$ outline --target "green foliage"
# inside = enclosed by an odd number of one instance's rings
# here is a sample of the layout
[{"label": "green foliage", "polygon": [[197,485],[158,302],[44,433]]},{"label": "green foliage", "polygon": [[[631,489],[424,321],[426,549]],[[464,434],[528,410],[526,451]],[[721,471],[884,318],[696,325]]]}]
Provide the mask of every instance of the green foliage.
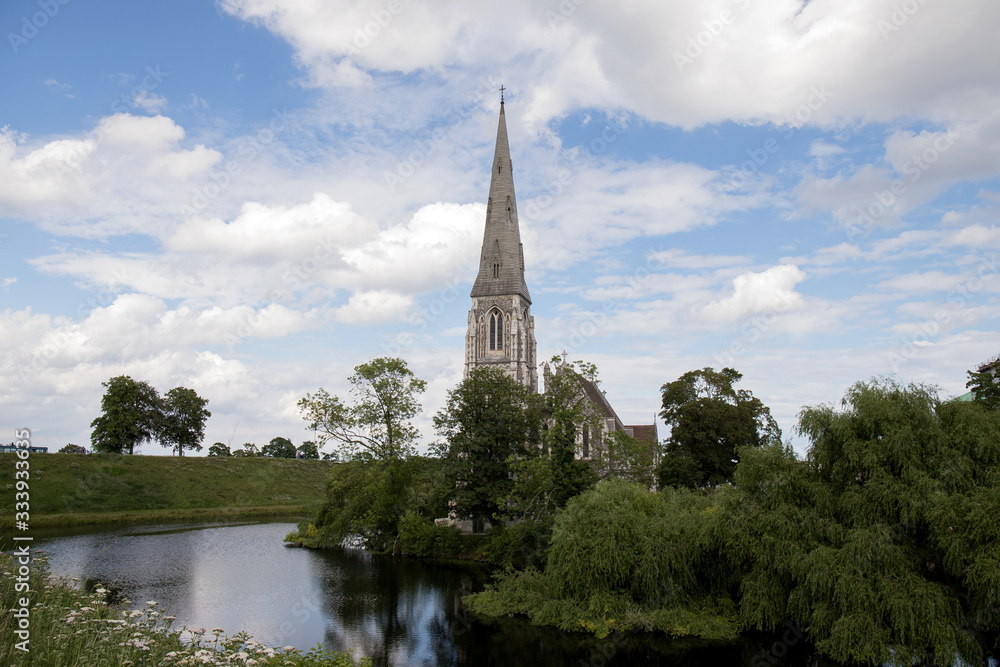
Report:
[{"label": "green foliage", "polygon": [[987,408],[994,410],[1000,408],[1000,385],[997,381],[996,375],[988,370],[981,372],[968,371],[969,380],[965,386],[973,393],[973,400]]},{"label": "green foliage", "polygon": [[108,387],[101,401],[102,414],[91,422],[92,431],[91,437],[92,449],[97,452],[124,454],[134,454],[135,447],[154,438],[156,434],[160,416],[159,405],[160,401],[157,391],[146,382],[133,380],[130,376],[116,376],[101,385]]},{"label": "green foliage", "polygon": [[721,567],[719,497],[674,489],[655,495],[640,485],[611,479],[574,498],[557,514],[544,572],[532,568],[504,577],[496,587],[466,599],[474,613],[490,615],[525,614],[538,624],[554,625],[564,630],[592,632],[602,638],[612,631],[639,628],[660,630],[676,636],[692,635],[731,639],[737,635],[736,608],[728,593],[732,581],[725,567]]},{"label": "green foliage", "polygon": [[243,448],[233,451],[232,456],[237,457],[257,457],[262,455],[262,454],[254,443],[244,443]]},{"label": "green foliage", "polygon": [[326,499],[313,522],[320,533],[320,542],[326,545],[335,545],[350,537],[358,538],[366,548],[380,552],[390,551],[396,539],[401,522],[407,511],[413,511],[424,516],[442,516],[446,511],[447,488],[442,489],[441,461],[419,457],[411,457],[390,462],[356,460],[337,465],[332,471],[327,486]]},{"label": "green foliage", "polygon": [[312,441],[305,441],[297,448],[298,458],[307,459],[319,459],[320,457],[316,443]]},{"label": "green foliage", "polygon": [[416,397],[426,389],[426,382],[415,377],[402,359],[383,357],[355,367],[355,373],[348,378],[354,403],[347,405],[321,388],[314,394],[308,394],[297,403],[311,429],[316,432],[321,445],[333,440],[346,458],[356,456],[385,462],[411,454],[419,431],[409,422],[421,409]]},{"label": "green foliage", "polygon": [[86,451],[84,447],[74,444],[70,443],[61,448],[57,453],[78,454],[86,454]]},{"label": "green foliage", "polygon": [[182,387],[175,387],[165,394],[159,406],[157,437],[163,445],[175,448],[181,457],[185,449],[200,451],[202,447],[200,443],[204,437],[205,423],[211,414],[205,407],[208,401],[200,397],[194,390]]},{"label": "green foliage", "polygon": [[608,434],[604,439],[603,446],[597,449],[594,462],[597,475],[603,479],[621,479],[638,483],[648,488],[654,485],[654,454],[658,443],[642,442],[619,429]]},{"label": "green foliage", "polygon": [[969,403],[942,404],[934,390],[918,385],[902,386],[886,379],[854,384],[843,400],[843,413],[826,406],[803,410],[799,429],[813,441],[806,462],[776,445],[757,451],[746,451],[735,480],[741,492],[729,508],[734,520],[728,551],[746,572],[741,583],[741,619],[745,627],[770,630],[789,617],[806,627],[819,650],[839,661],[951,664],[958,655],[975,664],[995,640],[1000,606],[1000,526],[995,519],[1000,506],[1000,414]]},{"label": "green foliage", "polygon": [[717,372],[710,367],[686,373],[676,380],[661,386],[663,410],[660,415],[672,429],[666,442],[658,473],[661,488],[671,486],[695,488],[722,484],[730,481],[736,469],[741,448],[763,446],[781,441],[781,432],[767,407],[747,390],[738,390],[733,387],[743,376],[730,367]]},{"label": "green foliage", "polygon": [[449,391],[446,405],[434,418],[435,429],[447,440],[439,449],[443,459],[447,462],[447,474],[454,489],[454,510],[460,518],[491,519],[495,521],[506,510],[506,498],[512,491],[511,465],[519,459],[536,455],[535,443],[540,426],[540,416],[528,389],[520,384],[499,367],[482,367],[475,370],[453,390]]},{"label": "green foliage", "polygon": [[275,437],[266,445],[261,450],[261,455],[273,458],[296,458],[296,449],[293,443],[285,437]]},{"label": "green foliage", "polygon": [[548,427],[543,433],[542,448],[551,458],[554,487],[552,499],[557,507],[562,507],[568,500],[594,485],[598,479],[592,467],[585,461],[576,458],[577,439],[585,430],[593,436],[591,447],[599,449],[602,445],[598,436],[602,431],[603,415],[587,396],[585,383],[589,383],[596,389],[599,384],[596,366],[580,361],[560,364],[557,356],[551,360],[557,367],[546,379],[544,412],[548,417]]},{"label": "green foliage", "polygon": [[459,530],[453,526],[438,526],[430,519],[424,517],[416,511],[410,510],[405,513],[400,523],[398,538],[393,547],[393,552],[420,557],[452,557],[462,554],[462,542]]},{"label": "green foliage", "polygon": [[230,457],[233,455],[229,448],[225,443],[217,442],[208,448],[208,456],[213,457]]},{"label": "green foliage", "polygon": [[546,562],[547,553],[551,538],[552,524],[551,520],[522,520],[507,524],[500,524],[487,533],[483,552],[491,566],[505,571],[522,570],[529,568],[544,569]]}]

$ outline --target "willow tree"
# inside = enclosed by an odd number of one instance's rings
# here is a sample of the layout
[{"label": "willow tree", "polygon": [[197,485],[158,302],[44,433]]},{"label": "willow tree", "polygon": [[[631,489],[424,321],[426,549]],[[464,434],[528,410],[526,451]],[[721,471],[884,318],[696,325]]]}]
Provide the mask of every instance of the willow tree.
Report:
[{"label": "willow tree", "polygon": [[857,663],[953,664],[957,657],[976,664],[995,643],[1000,624],[1000,522],[1000,414],[971,403],[943,403],[932,388],[917,385],[903,386],[886,379],[855,384],[844,397],[841,412],[827,405],[803,410],[798,429],[813,442],[804,462],[777,445],[760,450],[745,450],[735,478],[738,494],[729,508],[733,530],[727,552],[745,569],[740,588],[741,619],[745,627],[771,631],[790,618],[805,627],[819,650],[837,660]]}]

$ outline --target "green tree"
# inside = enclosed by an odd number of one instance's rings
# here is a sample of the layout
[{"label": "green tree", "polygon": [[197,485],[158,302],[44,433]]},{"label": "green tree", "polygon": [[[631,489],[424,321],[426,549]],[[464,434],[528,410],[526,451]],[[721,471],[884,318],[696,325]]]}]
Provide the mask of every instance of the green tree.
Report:
[{"label": "green tree", "polygon": [[731,480],[739,461],[739,449],[745,447],[757,448],[781,441],[781,431],[767,407],[749,391],[733,387],[743,376],[731,367],[717,372],[710,367],[686,373],[676,380],[662,386],[662,417],[671,429],[669,438],[665,442],[658,474],[661,487],[676,486],[693,488],[718,485]]},{"label": "green tree", "polygon": [[233,456],[229,446],[221,442],[217,442],[208,448],[208,456],[223,457],[229,457]]},{"label": "green tree", "polygon": [[598,480],[594,470],[586,461],[577,458],[577,439],[587,438],[589,447],[600,449],[603,416],[588,394],[588,382],[594,391],[599,391],[596,365],[577,361],[562,364],[557,356],[551,360],[556,369],[545,377],[544,413],[547,428],[543,429],[542,443],[543,453],[547,453],[551,459],[554,488],[552,499],[559,508],[572,497],[591,487]]},{"label": "green tree", "polygon": [[107,453],[134,454],[135,447],[154,438],[160,423],[160,401],[157,391],[149,384],[124,375],[111,378],[101,385],[108,387],[101,401],[102,414],[91,422],[92,429],[91,440],[93,451]]},{"label": "green tree", "polygon": [[536,445],[540,424],[540,414],[532,399],[532,393],[499,367],[482,367],[475,370],[453,390],[449,391],[445,407],[440,410],[433,420],[437,433],[447,440],[437,448],[447,463],[448,475],[455,487],[454,508],[459,517],[496,520],[505,511],[506,501],[513,487],[511,467],[513,461],[536,454]]},{"label": "green tree", "polygon": [[261,455],[274,458],[295,458],[296,453],[296,449],[293,443],[285,437],[275,437],[269,443],[262,448]]},{"label": "green tree", "polygon": [[966,386],[973,394],[973,400],[990,409],[996,409],[1000,408],[1000,386],[994,373],[990,371],[975,372],[971,370],[967,372],[969,379]]},{"label": "green tree", "polygon": [[161,443],[174,449],[182,456],[185,449],[199,451],[203,448],[200,443],[204,437],[206,419],[211,416],[211,412],[206,409],[207,399],[201,398],[194,390],[182,387],[175,387],[166,393],[161,401],[158,419],[157,436]]},{"label": "green tree", "polygon": [[319,459],[320,457],[316,443],[312,441],[305,441],[297,448],[298,458],[307,459]]},{"label": "green tree", "polygon": [[70,443],[61,448],[58,452],[59,453],[82,454],[86,454],[86,449],[78,445]]},{"label": "green tree", "polygon": [[314,394],[308,394],[297,402],[310,428],[316,432],[321,446],[332,441],[345,458],[356,457],[387,462],[403,457],[413,452],[413,445],[419,431],[409,422],[421,409],[416,395],[425,391],[426,383],[415,376],[402,359],[382,357],[355,367],[355,373],[349,377],[353,402],[347,405],[321,388]]},{"label": "green tree", "polygon": [[608,434],[604,439],[603,446],[597,449],[595,457],[595,468],[599,477],[605,479],[621,479],[641,484],[650,489],[654,483],[654,454],[658,443],[639,440],[618,429]]},{"label": "green tree", "polygon": [[244,443],[243,448],[234,451],[232,455],[235,457],[257,457],[262,454],[254,443]]},{"label": "green tree", "polygon": [[855,384],[846,394],[840,412],[828,406],[804,409],[798,427],[812,442],[805,462],[780,445],[745,450],[734,481],[739,491],[728,508],[732,531],[726,551],[743,569],[740,611],[743,627],[771,631],[789,618],[808,629],[816,648],[838,661],[854,663],[935,664],[982,663],[984,650],[995,650],[1000,618],[1000,526],[995,518],[1000,505],[1000,412],[967,403],[942,403],[934,388],[881,379]]}]

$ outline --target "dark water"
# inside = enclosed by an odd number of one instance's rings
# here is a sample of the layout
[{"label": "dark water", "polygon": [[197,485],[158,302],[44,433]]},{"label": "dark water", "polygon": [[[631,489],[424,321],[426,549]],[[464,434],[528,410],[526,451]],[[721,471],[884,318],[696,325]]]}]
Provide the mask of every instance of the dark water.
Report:
[{"label": "dark water", "polygon": [[372,657],[376,665],[452,665],[456,666],[675,665],[699,666],[780,664],[784,667],[831,664],[816,660],[802,641],[768,637],[734,646],[709,646],[646,635],[603,641],[588,636],[534,627],[519,619],[489,624],[477,620],[462,609],[461,596],[482,589],[489,574],[475,566],[463,567],[373,555],[353,549],[314,551],[285,547],[281,540],[296,524],[282,521],[261,523],[160,525],[35,535],[35,545],[48,552],[55,574],[110,584],[137,608],[155,599],[176,616],[175,626],[221,627],[230,635],[242,629],[264,644],[309,649],[319,643],[328,648],[350,649],[356,657]]}]

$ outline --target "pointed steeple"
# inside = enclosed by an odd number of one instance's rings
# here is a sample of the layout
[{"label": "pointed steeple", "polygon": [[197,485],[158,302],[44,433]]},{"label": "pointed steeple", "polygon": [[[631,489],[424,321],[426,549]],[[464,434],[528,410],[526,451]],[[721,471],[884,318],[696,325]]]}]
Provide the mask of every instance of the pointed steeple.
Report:
[{"label": "pointed steeple", "polygon": [[503,101],[501,101],[498,127],[479,271],[471,293],[471,297],[510,295],[517,294],[530,304],[530,298],[524,277],[523,251],[520,239],[511,163]]}]

